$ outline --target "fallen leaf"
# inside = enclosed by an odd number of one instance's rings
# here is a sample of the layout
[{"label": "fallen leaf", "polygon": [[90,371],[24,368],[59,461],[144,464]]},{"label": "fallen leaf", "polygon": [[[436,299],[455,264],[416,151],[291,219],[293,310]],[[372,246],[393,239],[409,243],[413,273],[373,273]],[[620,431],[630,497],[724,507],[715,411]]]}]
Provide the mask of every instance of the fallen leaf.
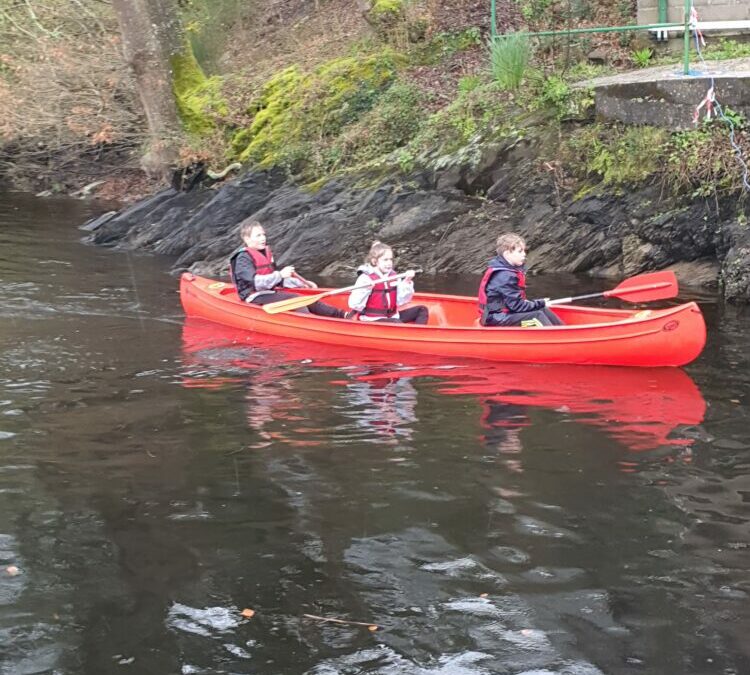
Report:
[{"label": "fallen leaf", "polygon": [[255,611],[252,609],[246,608],[242,610],[241,615],[246,618],[251,618],[255,615]]}]

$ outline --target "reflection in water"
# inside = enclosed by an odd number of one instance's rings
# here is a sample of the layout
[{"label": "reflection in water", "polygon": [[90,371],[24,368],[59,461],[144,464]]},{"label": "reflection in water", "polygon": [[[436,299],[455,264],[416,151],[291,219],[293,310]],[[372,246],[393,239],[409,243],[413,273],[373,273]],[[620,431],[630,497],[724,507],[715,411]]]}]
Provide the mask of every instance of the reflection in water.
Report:
[{"label": "reflection in water", "polygon": [[[413,425],[417,420],[415,411],[417,400],[417,392],[409,377],[403,375],[366,381],[362,376],[356,375],[354,380],[345,382],[344,387],[344,397],[346,414],[353,417],[356,425],[375,433],[372,441],[381,444],[396,445],[410,441],[413,436]],[[373,435],[366,432],[366,436]]]},{"label": "reflection in water", "polygon": [[[357,427],[378,431],[374,438],[378,443],[388,436],[396,443],[410,440],[416,420],[417,392],[414,381],[428,382],[442,395],[474,397],[485,409],[480,417],[484,442],[511,453],[520,450],[519,430],[531,424],[529,411],[536,408],[552,410],[572,422],[598,427],[631,450],[640,451],[675,445],[676,455],[688,459],[693,437],[681,431],[702,423],[706,405],[696,385],[684,371],[675,368],[655,369],[615,368],[592,366],[504,364],[441,359],[437,357],[403,354],[394,355],[287,340],[240,331],[189,318],[183,326],[183,348],[187,367],[185,385],[213,387],[224,383],[227,370],[243,369],[248,382],[248,419],[252,428],[262,429],[275,420],[291,428],[304,417],[304,403],[299,400],[291,378],[284,375],[284,364],[304,364],[312,368],[324,368],[346,378],[331,381],[344,388],[343,415],[353,418]],[[303,428],[304,436],[309,437],[309,428]]]}]

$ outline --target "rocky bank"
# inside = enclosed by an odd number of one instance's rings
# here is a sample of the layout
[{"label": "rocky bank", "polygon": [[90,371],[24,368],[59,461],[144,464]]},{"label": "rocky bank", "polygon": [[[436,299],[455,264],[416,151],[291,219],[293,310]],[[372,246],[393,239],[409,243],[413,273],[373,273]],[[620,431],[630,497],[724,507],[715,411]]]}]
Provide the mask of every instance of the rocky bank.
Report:
[{"label": "rocky bank", "polygon": [[525,236],[531,249],[528,262],[534,273],[569,272],[619,279],[645,271],[674,268],[682,284],[713,288],[731,303],[750,303],[750,228],[738,215],[736,200],[672,198],[658,185],[647,185],[626,192],[597,187],[580,196],[563,187],[553,167],[540,161],[539,140],[516,141],[486,147],[470,164],[403,177],[335,179],[314,190],[291,183],[283,173],[250,171],[229,182],[182,192],[169,188],[118,213],[110,213],[85,225],[92,243],[177,256],[172,272],[187,270],[210,276],[224,276],[229,253],[238,245],[237,223],[250,215],[264,223],[279,262],[324,275],[341,273],[358,264],[374,238],[383,240],[396,247],[401,266],[421,266],[427,273],[480,272],[493,250],[497,233],[514,230]]}]

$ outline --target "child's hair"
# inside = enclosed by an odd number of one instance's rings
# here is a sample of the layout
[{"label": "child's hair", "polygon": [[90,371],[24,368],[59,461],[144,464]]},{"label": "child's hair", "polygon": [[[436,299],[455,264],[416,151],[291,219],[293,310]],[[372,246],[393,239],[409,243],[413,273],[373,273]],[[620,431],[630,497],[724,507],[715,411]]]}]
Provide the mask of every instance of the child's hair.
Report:
[{"label": "child's hair", "polygon": [[392,251],[392,248],[386,244],[377,240],[372,243],[372,244],[370,249],[365,259],[365,263],[371,265],[381,257],[384,253],[388,251]]},{"label": "child's hair", "polygon": [[251,235],[253,230],[257,228],[262,228],[262,224],[257,220],[251,217],[252,218],[247,218],[240,223],[239,230],[240,237],[244,238]]},{"label": "child's hair", "polygon": [[526,246],[525,240],[519,235],[514,233],[504,233],[499,236],[496,243],[497,254],[501,255],[518,247],[525,248]]}]

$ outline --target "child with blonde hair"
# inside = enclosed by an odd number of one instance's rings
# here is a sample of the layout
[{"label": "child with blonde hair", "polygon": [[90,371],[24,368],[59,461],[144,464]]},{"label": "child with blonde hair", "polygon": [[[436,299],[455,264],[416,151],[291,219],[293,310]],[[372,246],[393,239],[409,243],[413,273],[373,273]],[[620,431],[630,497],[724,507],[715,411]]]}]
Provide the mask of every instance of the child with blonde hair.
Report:
[{"label": "child with blonde hair", "polygon": [[401,310],[399,308],[411,301],[414,294],[413,278],[415,274],[414,270],[407,270],[398,280],[386,281],[395,275],[393,267],[393,251],[391,247],[379,241],[374,241],[363,265],[358,268],[356,287],[349,295],[349,307],[354,311],[356,318],[362,321],[377,321],[393,323],[404,323],[427,324],[429,315],[427,307],[420,305]]}]

